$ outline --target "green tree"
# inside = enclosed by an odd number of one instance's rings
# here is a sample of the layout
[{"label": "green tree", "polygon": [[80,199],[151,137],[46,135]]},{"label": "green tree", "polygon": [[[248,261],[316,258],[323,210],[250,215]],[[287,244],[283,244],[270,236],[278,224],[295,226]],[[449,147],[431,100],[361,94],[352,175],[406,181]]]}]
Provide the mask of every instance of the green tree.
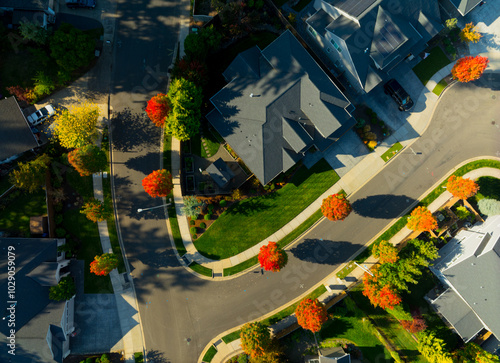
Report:
[{"label": "green tree", "polygon": [[197,60],[204,61],[209,53],[219,48],[222,39],[222,35],[212,24],[208,27],[203,28],[197,33],[192,33],[187,36],[184,42],[184,48],[186,56],[191,60]]},{"label": "green tree", "polygon": [[433,332],[424,332],[419,335],[419,339],[417,348],[426,359],[431,363],[452,363],[453,361],[449,353],[446,348],[444,341],[441,339],[437,338]]},{"label": "green tree", "polygon": [[169,101],[172,107],[171,111],[166,118],[165,127],[165,131],[182,142],[188,140],[199,132],[201,115],[202,93],[201,89],[191,82],[181,78],[175,80],[171,83],[168,95]]},{"label": "green tree", "polygon": [[46,172],[51,160],[47,154],[42,154],[34,160],[26,163],[20,162],[18,165],[18,169],[12,171],[9,177],[9,181],[18,188],[32,193],[45,185],[45,180]]},{"label": "green tree", "polygon": [[112,216],[113,210],[110,201],[106,200],[102,202],[92,197],[88,202],[84,204],[80,213],[85,214],[88,219],[94,222],[100,222],[104,221]]},{"label": "green tree", "polygon": [[389,242],[384,240],[379,243],[373,246],[372,252],[375,257],[379,258],[379,262],[382,264],[387,263],[395,263],[398,259],[398,250]]},{"label": "green tree", "polygon": [[49,298],[56,301],[69,300],[75,295],[76,291],[76,286],[72,277],[67,276],[62,278],[56,286],[50,287],[49,292]]},{"label": "green tree", "polygon": [[500,359],[498,356],[488,352],[483,349],[478,345],[472,342],[469,342],[461,349],[456,352],[454,357],[456,362],[463,363],[500,363]]},{"label": "green tree", "polygon": [[67,71],[70,72],[82,67],[87,66],[94,57],[94,50],[95,46],[94,39],[82,31],[67,23],[62,23],[58,30],[54,34],[51,39],[50,44],[51,55],[58,65]]},{"label": "green tree", "polygon": [[55,117],[55,124],[54,133],[59,140],[62,146],[68,148],[79,148],[87,145],[93,142],[97,136],[97,131],[96,126],[99,115],[99,109],[97,105],[89,102],[86,102],[79,105],[73,106],[69,106],[69,110],[58,111]]},{"label": "green tree", "polygon": [[197,197],[191,196],[185,196],[183,202],[184,200],[184,205],[182,208],[182,212],[187,216],[191,218],[196,218],[200,214],[202,210],[203,202],[199,201]]},{"label": "green tree", "polygon": [[248,354],[253,358],[258,357],[265,355],[268,351],[271,344],[271,340],[270,333],[267,327],[259,322],[245,324],[241,329],[240,337],[241,339],[241,346],[244,352]]},{"label": "green tree", "polygon": [[98,147],[90,144],[74,150],[68,153],[68,160],[73,167],[79,172],[80,176],[88,176],[98,172],[100,172],[107,168],[108,163],[106,153]]},{"label": "green tree", "polygon": [[43,71],[39,71],[33,79],[34,83],[34,91],[37,97],[42,97],[46,95],[48,95],[54,90],[56,86],[54,81],[50,76],[46,75]]},{"label": "green tree", "polygon": [[21,35],[25,40],[32,41],[38,44],[42,45],[46,44],[52,31],[46,29],[35,23],[27,21],[20,21],[19,31]]}]

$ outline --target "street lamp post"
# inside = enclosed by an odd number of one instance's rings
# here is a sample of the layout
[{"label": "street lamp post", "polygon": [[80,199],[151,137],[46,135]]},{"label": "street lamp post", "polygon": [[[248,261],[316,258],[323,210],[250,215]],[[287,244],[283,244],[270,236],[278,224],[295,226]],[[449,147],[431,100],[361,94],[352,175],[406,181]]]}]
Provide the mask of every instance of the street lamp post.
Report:
[{"label": "street lamp post", "polygon": [[144,211],[155,209],[163,207],[167,207],[172,203],[171,202],[158,206],[147,208],[141,208],[137,209],[137,212],[140,213]]},{"label": "street lamp post", "polygon": [[354,264],[362,269],[373,277],[373,273],[365,267],[362,266],[358,264],[358,263],[354,261]]}]

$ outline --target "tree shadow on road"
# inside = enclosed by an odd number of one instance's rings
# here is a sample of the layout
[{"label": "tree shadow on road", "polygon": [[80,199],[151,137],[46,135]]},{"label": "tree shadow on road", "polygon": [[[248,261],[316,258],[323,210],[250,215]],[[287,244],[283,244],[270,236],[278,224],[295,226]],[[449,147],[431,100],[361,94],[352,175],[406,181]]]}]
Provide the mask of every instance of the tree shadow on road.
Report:
[{"label": "tree shadow on road", "polygon": [[313,263],[335,265],[345,262],[347,258],[353,254],[363,246],[361,245],[345,241],[334,241],[315,239],[305,239],[303,242],[290,249],[289,252],[297,259]]},{"label": "tree shadow on road", "polygon": [[110,126],[112,133],[112,143],[113,149],[122,152],[129,152],[133,150],[141,150],[150,147],[159,145],[160,141],[161,130],[153,124],[145,114],[132,113],[130,109],[124,109],[126,110],[116,113],[110,121]]},{"label": "tree shadow on road", "polygon": [[146,352],[146,357],[148,362],[161,363],[170,363],[171,361],[165,357],[164,358],[164,353],[161,352],[157,350],[152,349]]},{"label": "tree shadow on road", "polygon": [[365,217],[383,219],[392,219],[400,216],[403,211],[408,207],[414,204],[417,200],[403,195],[375,195],[356,200],[352,203],[353,211],[357,214]]}]

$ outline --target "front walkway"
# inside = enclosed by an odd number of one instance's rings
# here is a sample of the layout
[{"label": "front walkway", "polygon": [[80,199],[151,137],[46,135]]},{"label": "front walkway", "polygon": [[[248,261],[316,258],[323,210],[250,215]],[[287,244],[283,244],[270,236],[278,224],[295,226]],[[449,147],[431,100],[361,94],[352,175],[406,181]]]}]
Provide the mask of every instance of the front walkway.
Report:
[{"label": "front walkway", "polygon": [[[352,194],[383,169],[386,164],[380,156],[394,144],[399,141],[405,148],[410,146],[426,130],[439,97],[432,92],[437,83],[451,72],[453,62],[436,73],[425,86],[416,100],[414,109],[408,118],[408,122],[401,126],[388,138],[377,147],[374,152],[358,157],[355,164],[349,166],[344,164],[337,169],[341,175],[341,179],[285,226],[270,236],[259,242],[255,246],[232,257],[218,261],[211,260],[201,255],[196,249],[192,241],[186,216],[182,212],[183,202],[180,184],[180,142],[174,138],[172,144],[172,172],[174,183],[174,197],[179,226],[184,245],[187,251],[184,262],[189,263],[193,261],[213,270],[214,280],[229,279],[239,276],[238,274],[223,278],[223,269],[234,266],[257,255],[261,246],[266,244],[270,241],[278,241],[294,230],[320,208],[323,199],[344,189],[348,196]],[[489,57],[490,61],[486,72],[492,72],[500,69],[500,52],[488,54],[481,54]],[[204,276],[197,275],[201,278],[212,279]]]}]

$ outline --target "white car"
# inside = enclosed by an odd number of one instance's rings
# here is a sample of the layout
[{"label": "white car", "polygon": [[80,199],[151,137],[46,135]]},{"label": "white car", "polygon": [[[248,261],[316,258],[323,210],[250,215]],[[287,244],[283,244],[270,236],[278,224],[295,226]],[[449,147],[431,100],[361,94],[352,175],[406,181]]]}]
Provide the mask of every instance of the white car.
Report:
[{"label": "white car", "polygon": [[53,106],[49,104],[49,105],[46,106],[38,110],[32,114],[27,117],[28,121],[32,126],[36,126],[55,114],[55,110]]}]

